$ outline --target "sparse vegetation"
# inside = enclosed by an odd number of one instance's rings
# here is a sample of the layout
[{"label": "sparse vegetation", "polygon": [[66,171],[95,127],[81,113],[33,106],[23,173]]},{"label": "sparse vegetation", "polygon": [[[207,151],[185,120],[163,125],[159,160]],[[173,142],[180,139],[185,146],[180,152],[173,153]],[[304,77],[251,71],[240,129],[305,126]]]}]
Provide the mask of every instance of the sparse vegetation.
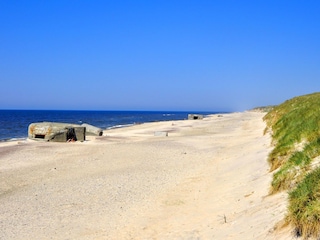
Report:
[{"label": "sparse vegetation", "polygon": [[265,119],[267,126],[266,132],[271,130],[273,139],[274,149],[270,154],[268,159],[271,171],[275,171],[271,186],[271,193],[275,193],[284,190],[289,191],[289,198],[288,215],[287,219],[296,229],[297,234],[306,237],[312,236],[315,237],[320,237],[320,165],[318,161],[320,154],[320,93],[314,93],[291,99],[276,107],[266,114]]},{"label": "sparse vegetation", "polygon": [[271,105],[267,106],[263,106],[257,107],[251,110],[255,111],[264,112],[268,112],[272,110],[275,106]]}]

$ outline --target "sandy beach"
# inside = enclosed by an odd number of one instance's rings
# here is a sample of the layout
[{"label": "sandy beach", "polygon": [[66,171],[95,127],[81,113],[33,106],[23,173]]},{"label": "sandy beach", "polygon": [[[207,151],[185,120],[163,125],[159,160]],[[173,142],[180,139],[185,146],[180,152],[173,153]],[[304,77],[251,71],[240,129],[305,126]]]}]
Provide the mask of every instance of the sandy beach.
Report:
[{"label": "sandy beach", "polygon": [[[276,224],[284,218],[286,211],[286,192],[270,196],[268,192],[272,176],[266,159],[271,149],[271,136],[262,134],[266,124],[262,120],[264,113],[248,111],[244,112],[209,116],[202,120],[188,120],[148,123],[105,131],[102,137],[88,137],[86,142],[60,143],[37,142],[32,140],[0,143],[0,239],[166,239],[294,239],[289,229],[277,229]],[[155,132],[166,132],[169,136],[155,136]]]}]

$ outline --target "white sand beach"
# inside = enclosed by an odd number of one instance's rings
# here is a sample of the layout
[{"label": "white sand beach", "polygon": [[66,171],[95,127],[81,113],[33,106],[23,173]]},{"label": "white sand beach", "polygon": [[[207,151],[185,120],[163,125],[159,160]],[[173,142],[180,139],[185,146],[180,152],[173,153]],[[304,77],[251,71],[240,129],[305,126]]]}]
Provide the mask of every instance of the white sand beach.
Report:
[{"label": "white sand beach", "polygon": [[[263,135],[265,124],[262,119],[265,113],[247,111],[245,112],[210,116],[202,120],[190,120],[149,123],[105,131],[103,137],[90,137],[84,142],[58,143],[38,142],[30,140],[0,143],[0,239],[145,239],[294,239],[289,229],[275,229],[276,224],[284,218],[286,211],[286,202],[287,194],[283,193],[269,196],[268,192],[272,175],[269,171],[267,156],[271,149],[271,139],[268,134]],[[155,136],[154,132],[167,132],[169,136]]]}]

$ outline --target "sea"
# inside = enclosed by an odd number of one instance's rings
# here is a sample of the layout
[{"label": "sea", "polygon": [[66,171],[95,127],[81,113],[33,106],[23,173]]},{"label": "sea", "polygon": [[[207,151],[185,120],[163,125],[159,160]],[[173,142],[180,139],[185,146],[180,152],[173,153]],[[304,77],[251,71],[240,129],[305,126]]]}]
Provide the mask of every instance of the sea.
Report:
[{"label": "sea", "polygon": [[71,110],[73,111],[63,110],[0,110],[0,141],[10,141],[26,139],[28,135],[28,127],[31,123],[47,121],[50,122],[57,122],[77,124],[87,123],[94,126],[101,128],[104,130],[113,128],[124,127],[136,124],[159,121],[182,120],[187,118],[189,113],[196,114],[201,114],[206,115],[219,113],[221,112],[186,112],[164,111],[79,111]]}]

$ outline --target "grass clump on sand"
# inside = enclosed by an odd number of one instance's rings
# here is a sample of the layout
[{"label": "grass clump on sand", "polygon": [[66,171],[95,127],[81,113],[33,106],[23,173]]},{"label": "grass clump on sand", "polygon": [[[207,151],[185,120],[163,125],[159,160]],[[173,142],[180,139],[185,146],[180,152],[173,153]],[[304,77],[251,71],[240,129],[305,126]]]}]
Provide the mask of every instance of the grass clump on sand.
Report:
[{"label": "grass clump on sand", "polygon": [[264,119],[267,124],[266,131],[271,130],[272,134],[274,148],[270,154],[268,160],[272,171],[275,171],[271,185],[271,193],[275,193],[284,190],[289,190],[288,221],[294,225],[298,235],[320,237],[320,170],[319,166],[320,152],[320,93],[314,93],[291,99],[278,106],[274,107],[271,111],[267,113]]}]

